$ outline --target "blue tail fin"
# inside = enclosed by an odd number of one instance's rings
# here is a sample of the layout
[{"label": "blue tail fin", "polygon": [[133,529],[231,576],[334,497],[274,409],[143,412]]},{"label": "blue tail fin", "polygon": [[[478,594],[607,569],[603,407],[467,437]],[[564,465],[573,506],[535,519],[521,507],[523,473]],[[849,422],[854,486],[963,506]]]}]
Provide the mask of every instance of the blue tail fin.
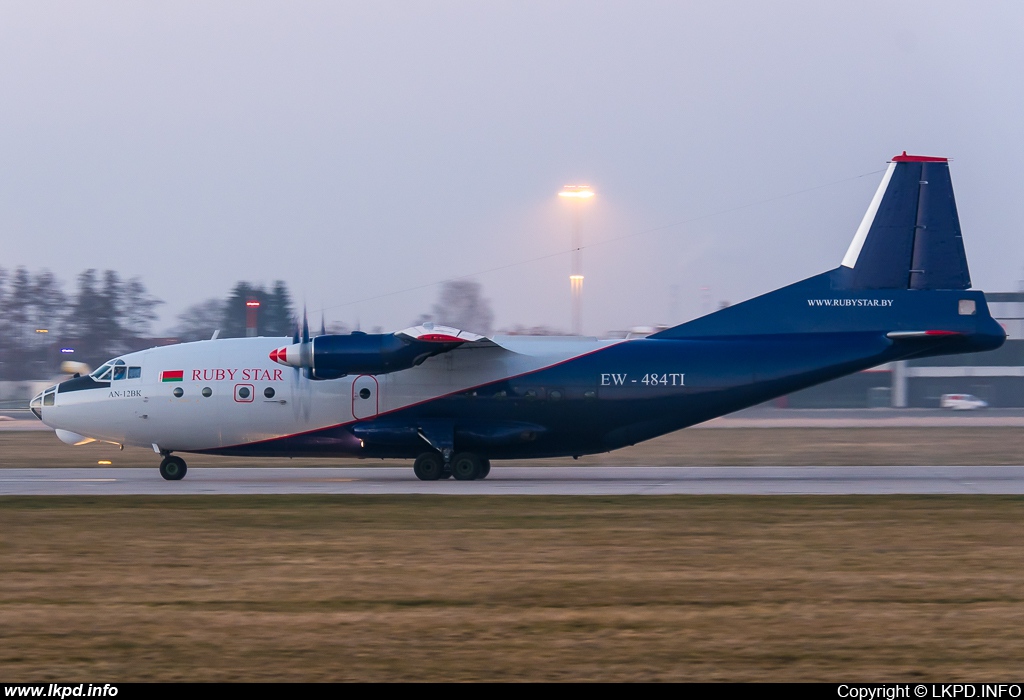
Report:
[{"label": "blue tail fin", "polygon": [[904,155],[893,158],[840,267],[653,335],[656,339],[819,333],[875,333],[890,338],[941,338],[949,334],[974,340],[960,345],[974,350],[998,347],[1006,337],[1000,326],[990,317],[983,292],[969,289],[971,285],[947,159]]},{"label": "blue tail fin", "polygon": [[947,159],[904,154],[893,158],[842,263],[853,271],[849,278],[850,289],[932,289],[961,290],[970,288],[971,283],[952,186]]}]

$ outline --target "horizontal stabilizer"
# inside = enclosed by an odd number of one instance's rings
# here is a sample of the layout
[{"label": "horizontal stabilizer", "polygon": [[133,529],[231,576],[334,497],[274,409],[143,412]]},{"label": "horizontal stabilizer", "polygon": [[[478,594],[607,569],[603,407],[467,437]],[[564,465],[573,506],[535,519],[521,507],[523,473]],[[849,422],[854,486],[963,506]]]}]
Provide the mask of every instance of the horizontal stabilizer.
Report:
[{"label": "horizontal stabilizer", "polygon": [[852,270],[850,289],[933,289],[960,290],[970,288],[971,283],[952,186],[947,158],[908,155],[904,153],[893,158],[841,265]]},{"label": "horizontal stabilizer", "polygon": [[887,337],[894,340],[907,339],[932,338],[946,338],[964,335],[963,333],[955,331],[941,330],[928,330],[924,331],[894,331],[886,334]]}]

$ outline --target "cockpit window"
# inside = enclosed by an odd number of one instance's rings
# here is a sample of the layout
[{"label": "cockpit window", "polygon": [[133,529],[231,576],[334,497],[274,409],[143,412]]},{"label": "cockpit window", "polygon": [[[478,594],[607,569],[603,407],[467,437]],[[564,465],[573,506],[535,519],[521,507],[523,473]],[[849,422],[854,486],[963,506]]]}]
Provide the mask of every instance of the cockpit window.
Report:
[{"label": "cockpit window", "polygon": [[34,397],[30,403],[30,409],[37,418],[42,419],[42,410],[43,406],[55,406],[55,397],[58,389],[58,385],[54,385]]},{"label": "cockpit window", "polygon": [[141,367],[135,366],[128,366],[124,360],[120,359],[116,359],[105,363],[89,375],[96,381],[108,381],[126,379],[134,379],[141,378]]}]

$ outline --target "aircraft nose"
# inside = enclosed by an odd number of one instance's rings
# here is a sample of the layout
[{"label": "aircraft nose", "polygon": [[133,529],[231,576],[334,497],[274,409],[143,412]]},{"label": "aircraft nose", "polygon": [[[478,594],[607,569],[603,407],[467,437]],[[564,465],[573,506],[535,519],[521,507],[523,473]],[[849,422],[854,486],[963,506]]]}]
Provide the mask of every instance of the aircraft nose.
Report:
[{"label": "aircraft nose", "polygon": [[30,401],[29,406],[31,412],[40,420],[42,420],[42,409],[44,392],[40,392]]},{"label": "aircraft nose", "polygon": [[43,406],[53,406],[55,403],[55,399],[58,387],[57,385],[53,385],[35,396],[29,403],[29,407],[31,411],[39,420],[43,421]]}]

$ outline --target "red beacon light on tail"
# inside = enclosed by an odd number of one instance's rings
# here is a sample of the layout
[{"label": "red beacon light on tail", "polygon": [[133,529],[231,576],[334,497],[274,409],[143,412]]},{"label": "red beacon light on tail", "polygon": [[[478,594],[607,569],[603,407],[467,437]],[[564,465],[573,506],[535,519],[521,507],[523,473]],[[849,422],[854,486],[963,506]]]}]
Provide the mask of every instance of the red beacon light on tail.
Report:
[{"label": "red beacon light on tail", "polygon": [[925,156],[917,155],[908,155],[907,151],[903,150],[902,154],[893,157],[890,161],[895,163],[906,162],[948,162],[948,158],[942,157]]}]

